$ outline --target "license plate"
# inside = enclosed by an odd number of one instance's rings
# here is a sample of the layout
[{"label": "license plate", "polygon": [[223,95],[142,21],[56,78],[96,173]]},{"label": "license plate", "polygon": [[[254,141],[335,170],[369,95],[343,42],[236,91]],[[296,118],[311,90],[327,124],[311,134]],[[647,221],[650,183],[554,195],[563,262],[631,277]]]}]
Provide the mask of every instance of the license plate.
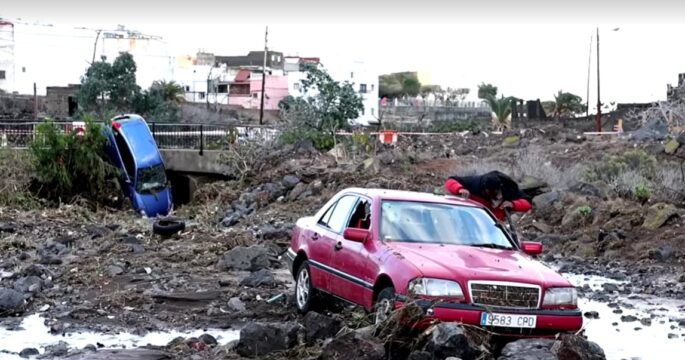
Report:
[{"label": "license plate", "polygon": [[508,327],[519,328],[536,328],[536,315],[530,315],[505,314],[497,313],[489,313],[483,312],[481,316],[481,320],[480,322],[482,326]]}]

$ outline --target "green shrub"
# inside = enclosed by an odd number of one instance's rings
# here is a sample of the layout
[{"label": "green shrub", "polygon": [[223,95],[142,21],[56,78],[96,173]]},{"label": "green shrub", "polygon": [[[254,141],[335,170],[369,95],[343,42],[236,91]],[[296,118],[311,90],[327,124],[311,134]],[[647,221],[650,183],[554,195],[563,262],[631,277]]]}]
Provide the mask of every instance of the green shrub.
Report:
[{"label": "green shrub", "polygon": [[585,205],[578,207],[575,211],[580,215],[585,218],[590,216],[592,213],[592,208],[586,205]]},{"label": "green shrub", "polygon": [[590,181],[602,181],[609,183],[614,181],[625,172],[633,171],[648,179],[653,178],[657,167],[657,161],[655,157],[639,149],[635,149],[626,152],[620,155],[615,155],[605,158],[601,161],[589,167],[588,171],[585,178]]},{"label": "green shrub", "polygon": [[633,192],[634,197],[639,201],[643,203],[644,203],[650,199],[651,195],[651,191],[648,185],[647,185],[643,183],[634,187]]},{"label": "green shrub", "polygon": [[311,129],[291,129],[283,132],[280,137],[281,141],[286,144],[294,144],[307,140],[311,141],[314,147],[319,150],[324,151],[332,149],[335,145],[335,140],[332,134]]},{"label": "green shrub", "polygon": [[86,124],[84,133],[81,137],[74,132],[66,133],[57,127],[53,122],[49,121],[38,125],[36,138],[30,145],[30,151],[36,185],[34,190],[41,196],[53,201],[62,202],[70,202],[76,197],[80,197],[97,202],[105,202],[110,191],[119,189],[115,180],[116,169],[104,160],[103,156],[107,138],[103,135],[101,126],[94,123],[91,118],[85,116],[84,120]]}]

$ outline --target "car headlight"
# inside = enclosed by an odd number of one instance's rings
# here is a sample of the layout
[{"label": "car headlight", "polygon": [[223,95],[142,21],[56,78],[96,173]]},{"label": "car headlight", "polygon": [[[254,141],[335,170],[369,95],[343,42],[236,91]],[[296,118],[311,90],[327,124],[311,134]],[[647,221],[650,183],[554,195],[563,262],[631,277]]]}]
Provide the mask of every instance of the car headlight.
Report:
[{"label": "car headlight", "polygon": [[551,288],[546,290],[544,298],[543,305],[577,305],[577,293],[576,288],[572,287],[566,287],[564,288]]},{"label": "car headlight", "polygon": [[418,278],[410,281],[408,288],[408,293],[411,295],[435,296],[456,297],[463,297],[464,295],[461,287],[457,282],[448,280],[427,278]]}]

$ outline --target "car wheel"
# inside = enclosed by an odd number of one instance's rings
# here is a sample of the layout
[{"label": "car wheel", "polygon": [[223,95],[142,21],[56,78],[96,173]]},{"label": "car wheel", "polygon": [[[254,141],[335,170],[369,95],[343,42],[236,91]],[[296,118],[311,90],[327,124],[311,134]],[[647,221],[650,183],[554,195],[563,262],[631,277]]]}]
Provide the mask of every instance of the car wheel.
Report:
[{"label": "car wheel", "polygon": [[153,233],[160,235],[164,237],[170,237],[177,233],[185,230],[185,222],[172,218],[156,220],[153,224]]},{"label": "car wheel", "polygon": [[381,323],[387,319],[390,315],[394,309],[395,291],[393,287],[387,287],[382,290],[378,295],[375,303],[373,308],[374,312],[374,323],[377,325]]},{"label": "car wheel", "polygon": [[304,261],[300,266],[297,272],[295,288],[295,302],[297,309],[300,313],[306,313],[313,305],[316,290],[312,287],[310,267],[308,261]]}]

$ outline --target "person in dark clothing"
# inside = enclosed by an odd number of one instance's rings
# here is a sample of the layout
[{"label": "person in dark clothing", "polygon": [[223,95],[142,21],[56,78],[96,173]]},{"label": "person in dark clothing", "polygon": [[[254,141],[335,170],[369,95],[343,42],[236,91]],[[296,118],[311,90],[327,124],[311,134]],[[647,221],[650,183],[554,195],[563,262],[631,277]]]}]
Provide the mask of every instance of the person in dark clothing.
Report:
[{"label": "person in dark clothing", "polygon": [[527,197],[519,188],[518,184],[510,177],[505,174],[498,171],[493,171],[482,175],[458,177],[460,176],[452,176],[447,179],[445,183],[445,188],[448,193],[461,196],[477,202],[483,205],[491,211],[499,221],[505,220],[505,209],[517,212],[527,212],[532,208],[531,204]]}]

